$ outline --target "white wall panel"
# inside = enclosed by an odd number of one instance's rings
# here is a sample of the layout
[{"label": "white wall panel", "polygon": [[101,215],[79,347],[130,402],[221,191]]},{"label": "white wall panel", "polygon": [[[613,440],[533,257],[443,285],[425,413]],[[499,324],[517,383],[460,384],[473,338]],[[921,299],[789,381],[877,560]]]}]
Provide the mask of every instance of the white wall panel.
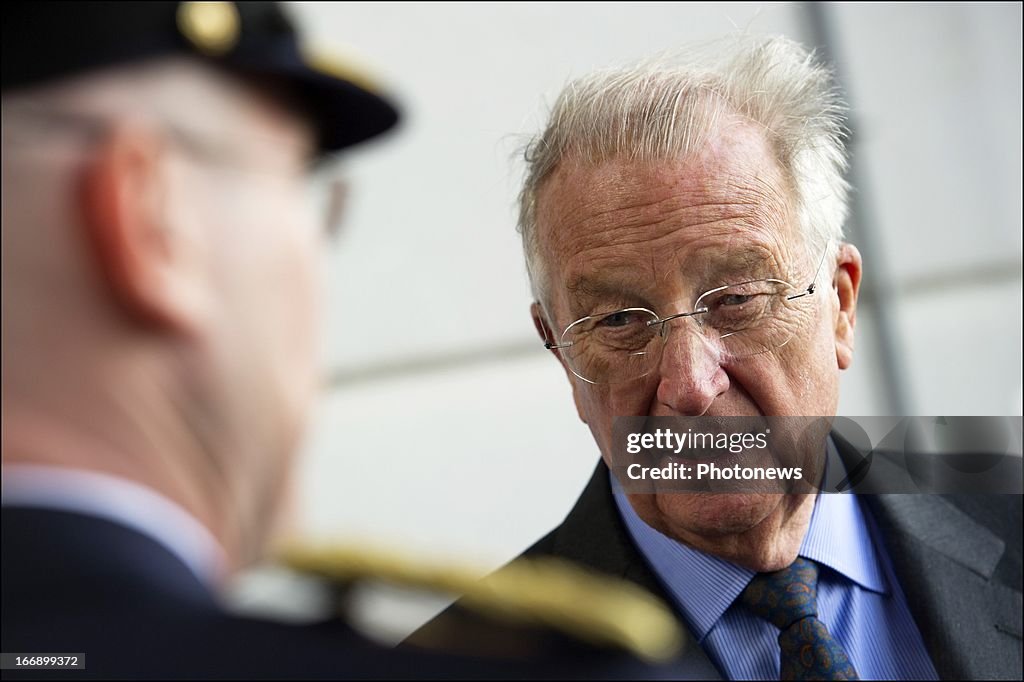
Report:
[{"label": "white wall panel", "polygon": [[1016,263],[1019,282],[1021,243],[1021,7],[1020,3],[949,5],[869,3],[831,5],[837,39],[835,49],[856,107],[857,151],[866,182],[862,189],[870,203],[873,230],[897,281],[932,280],[936,274],[987,278],[994,263],[1003,272]]}]

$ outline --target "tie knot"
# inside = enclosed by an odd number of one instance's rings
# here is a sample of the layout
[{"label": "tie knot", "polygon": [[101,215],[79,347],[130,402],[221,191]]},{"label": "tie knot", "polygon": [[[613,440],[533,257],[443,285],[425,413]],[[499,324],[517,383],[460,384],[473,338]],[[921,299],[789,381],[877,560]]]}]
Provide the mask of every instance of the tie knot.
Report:
[{"label": "tie knot", "polygon": [[803,618],[817,615],[817,593],[818,565],[812,561],[799,557],[793,564],[777,572],[756,574],[740,596],[742,603],[758,616],[771,622],[782,631]]}]

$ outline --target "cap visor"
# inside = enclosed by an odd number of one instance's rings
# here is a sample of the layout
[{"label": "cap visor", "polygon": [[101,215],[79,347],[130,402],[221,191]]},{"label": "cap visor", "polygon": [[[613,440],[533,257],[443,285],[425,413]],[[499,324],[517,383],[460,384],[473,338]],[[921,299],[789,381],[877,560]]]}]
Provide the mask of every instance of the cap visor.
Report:
[{"label": "cap visor", "polygon": [[227,61],[237,67],[256,73],[277,76],[294,85],[312,117],[319,134],[319,152],[331,153],[373,138],[389,130],[397,124],[400,118],[397,108],[387,99],[369,89],[339,75],[337,67],[327,71],[331,64],[320,64],[299,54],[291,44],[280,50],[262,50],[259,54],[237,55]]}]

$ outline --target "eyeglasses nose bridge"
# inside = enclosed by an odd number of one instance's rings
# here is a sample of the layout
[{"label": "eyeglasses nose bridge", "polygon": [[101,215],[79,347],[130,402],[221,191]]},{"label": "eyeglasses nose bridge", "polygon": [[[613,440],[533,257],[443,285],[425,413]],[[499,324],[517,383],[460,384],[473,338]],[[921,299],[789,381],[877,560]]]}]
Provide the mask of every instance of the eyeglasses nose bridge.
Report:
[{"label": "eyeglasses nose bridge", "polygon": [[688,312],[679,313],[662,318],[658,320],[650,321],[650,325],[657,325],[659,328],[659,334],[664,340],[668,334],[668,322],[679,318],[694,317],[700,328],[703,328],[700,318],[695,316],[704,315],[709,310],[705,307]]},{"label": "eyeglasses nose bridge", "polygon": [[[703,321],[703,316],[708,313],[708,307],[701,307],[692,311],[671,315],[650,323],[660,327],[659,335],[661,339],[657,353],[657,363],[661,363],[667,346],[670,327],[667,322],[680,318],[688,318],[692,317],[698,325],[690,331],[695,332],[697,345],[703,348],[703,353],[709,353],[715,358],[715,362],[720,362],[724,355],[724,350],[721,344],[722,338],[715,329]],[[689,353],[695,352],[691,349],[684,352]]]}]

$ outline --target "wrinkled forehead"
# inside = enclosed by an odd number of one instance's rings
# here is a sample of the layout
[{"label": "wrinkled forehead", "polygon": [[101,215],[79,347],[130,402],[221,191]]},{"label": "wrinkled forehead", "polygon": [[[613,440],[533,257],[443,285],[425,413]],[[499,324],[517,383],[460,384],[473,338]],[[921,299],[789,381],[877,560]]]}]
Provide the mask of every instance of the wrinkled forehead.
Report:
[{"label": "wrinkled forehead", "polygon": [[599,286],[632,279],[657,283],[683,274],[696,281],[768,273],[779,276],[803,244],[797,227],[790,184],[764,134],[750,123],[736,123],[717,132],[699,152],[684,158],[651,160],[609,159],[590,164],[567,156],[540,188],[537,201],[537,238],[552,295],[574,291],[583,286]]}]

